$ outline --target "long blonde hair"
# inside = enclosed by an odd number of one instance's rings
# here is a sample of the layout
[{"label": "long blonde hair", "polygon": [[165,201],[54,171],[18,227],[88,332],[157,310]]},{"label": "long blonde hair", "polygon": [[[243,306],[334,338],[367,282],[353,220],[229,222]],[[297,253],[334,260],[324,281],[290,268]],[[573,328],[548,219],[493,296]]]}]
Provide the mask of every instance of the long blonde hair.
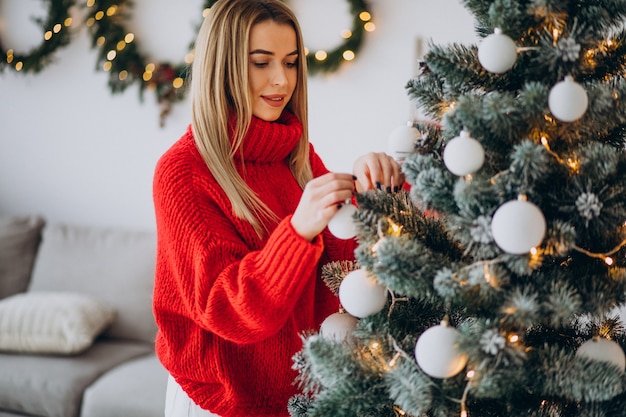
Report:
[{"label": "long blonde hair", "polygon": [[[268,220],[276,222],[278,218],[244,181],[235,168],[234,157],[240,150],[252,117],[252,108],[248,78],[249,33],[254,25],[267,20],[290,25],[296,31],[297,45],[299,53],[297,81],[295,90],[287,106],[302,123],[304,133],[289,157],[290,169],[301,188],[313,177],[309,159],[307,92],[307,71],[301,29],[293,12],[279,0],[219,0],[209,11],[199,31],[195,44],[195,56],[191,74],[192,126],[196,145],[210,171],[229,199],[235,215],[249,222],[260,237],[268,231],[265,225]],[[229,138],[228,124],[229,118],[233,111],[236,117],[235,137]]]}]

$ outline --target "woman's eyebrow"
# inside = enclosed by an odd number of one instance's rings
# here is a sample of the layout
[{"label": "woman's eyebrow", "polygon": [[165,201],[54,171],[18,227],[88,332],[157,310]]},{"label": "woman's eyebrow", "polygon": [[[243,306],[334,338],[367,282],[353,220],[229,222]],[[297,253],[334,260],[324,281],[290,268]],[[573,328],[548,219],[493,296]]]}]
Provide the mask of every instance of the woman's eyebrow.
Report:
[{"label": "woman's eyebrow", "polygon": [[[255,50],[249,52],[250,55],[256,54],[271,55],[271,56],[275,55],[275,53],[267,50],[261,49],[255,49]],[[293,51],[287,54],[287,56],[299,55],[298,49]]]}]

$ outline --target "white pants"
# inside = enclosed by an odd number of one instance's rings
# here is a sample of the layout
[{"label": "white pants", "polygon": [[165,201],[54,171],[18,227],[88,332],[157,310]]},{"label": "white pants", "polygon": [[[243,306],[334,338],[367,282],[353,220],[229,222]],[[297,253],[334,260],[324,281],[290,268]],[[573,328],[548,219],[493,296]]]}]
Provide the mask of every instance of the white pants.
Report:
[{"label": "white pants", "polygon": [[194,403],[171,375],[168,378],[165,406],[165,417],[219,417],[219,416],[201,408],[201,407]]}]

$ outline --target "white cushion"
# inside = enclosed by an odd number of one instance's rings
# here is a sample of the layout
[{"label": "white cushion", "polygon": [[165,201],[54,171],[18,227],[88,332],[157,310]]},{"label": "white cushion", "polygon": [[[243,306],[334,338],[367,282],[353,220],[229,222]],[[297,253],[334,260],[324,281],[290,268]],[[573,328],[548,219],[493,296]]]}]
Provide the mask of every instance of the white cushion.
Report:
[{"label": "white cushion", "polygon": [[94,298],[82,294],[58,292],[17,293],[0,301],[0,350],[14,352],[69,354],[79,353],[91,346],[94,340],[115,317],[115,310]]}]

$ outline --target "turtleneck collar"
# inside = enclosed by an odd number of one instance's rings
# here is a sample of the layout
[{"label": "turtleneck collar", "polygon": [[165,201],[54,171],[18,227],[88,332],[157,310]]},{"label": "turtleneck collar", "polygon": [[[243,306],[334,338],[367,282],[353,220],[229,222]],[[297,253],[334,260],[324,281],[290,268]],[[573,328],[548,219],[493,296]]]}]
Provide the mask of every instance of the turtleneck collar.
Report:
[{"label": "turtleneck collar", "polygon": [[[302,135],[303,129],[302,125],[296,116],[289,111],[285,110],[278,120],[271,122],[265,121],[253,116],[247,133],[242,144],[244,161],[268,162],[284,160],[292,151],[295,147]],[[231,114],[229,128],[232,137],[235,125],[235,116]]]}]

